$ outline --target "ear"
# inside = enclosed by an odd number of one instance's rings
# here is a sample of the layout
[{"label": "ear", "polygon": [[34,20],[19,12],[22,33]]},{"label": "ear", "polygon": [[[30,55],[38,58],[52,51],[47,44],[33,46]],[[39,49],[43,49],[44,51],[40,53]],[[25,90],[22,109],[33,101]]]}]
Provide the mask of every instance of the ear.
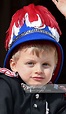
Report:
[{"label": "ear", "polygon": [[16,72],[17,71],[16,68],[16,61],[15,60],[11,58],[10,61],[10,67],[12,71]]}]

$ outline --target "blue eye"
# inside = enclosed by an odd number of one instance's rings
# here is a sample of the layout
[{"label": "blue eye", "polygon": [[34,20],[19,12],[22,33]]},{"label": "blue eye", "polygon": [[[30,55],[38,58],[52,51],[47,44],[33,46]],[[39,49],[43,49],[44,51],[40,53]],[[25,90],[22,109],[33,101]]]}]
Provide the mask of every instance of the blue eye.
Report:
[{"label": "blue eye", "polygon": [[43,67],[47,68],[47,67],[51,66],[47,63],[43,63],[43,65],[42,63]]},{"label": "blue eye", "polygon": [[34,63],[32,62],[27,62],[27,65],[33,67],[34,65]]},{"label": "blue eye", "polygon": [[47,66],[48,64],[47,63],[43,63],[43,65]]},{"label": "blue eye", "polygon": [[28,62],[28,64],[33,65],[35,63],[31,62]]}]

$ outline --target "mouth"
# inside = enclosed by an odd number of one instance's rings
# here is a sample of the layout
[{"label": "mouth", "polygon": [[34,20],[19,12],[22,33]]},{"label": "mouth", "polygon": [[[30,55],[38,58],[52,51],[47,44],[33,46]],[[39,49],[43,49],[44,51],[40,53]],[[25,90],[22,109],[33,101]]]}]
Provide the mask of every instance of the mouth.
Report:
[{"label": "mouth", "polygon": [[45,78],[41,77],[33,77],[34,80],[39,81],[41,81]]}]

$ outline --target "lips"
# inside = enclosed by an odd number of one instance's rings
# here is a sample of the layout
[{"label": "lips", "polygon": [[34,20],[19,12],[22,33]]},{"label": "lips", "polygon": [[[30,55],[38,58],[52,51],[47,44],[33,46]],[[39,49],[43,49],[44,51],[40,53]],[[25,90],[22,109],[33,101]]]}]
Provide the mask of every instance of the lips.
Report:
[{"label": "lips", "polygon": [[33,77],[34,80],[39,81],[41,81],[45,78],[41,77]]}]

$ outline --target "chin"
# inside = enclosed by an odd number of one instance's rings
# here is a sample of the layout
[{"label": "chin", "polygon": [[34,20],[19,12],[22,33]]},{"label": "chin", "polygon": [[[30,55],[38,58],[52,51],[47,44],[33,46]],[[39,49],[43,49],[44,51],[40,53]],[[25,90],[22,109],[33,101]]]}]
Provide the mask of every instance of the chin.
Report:
[{"label": "chin", "polygon": [[40,83],[31,83],[27,85],[34,86],[38,86],[47,85],[43,83],[38,82]]}]

